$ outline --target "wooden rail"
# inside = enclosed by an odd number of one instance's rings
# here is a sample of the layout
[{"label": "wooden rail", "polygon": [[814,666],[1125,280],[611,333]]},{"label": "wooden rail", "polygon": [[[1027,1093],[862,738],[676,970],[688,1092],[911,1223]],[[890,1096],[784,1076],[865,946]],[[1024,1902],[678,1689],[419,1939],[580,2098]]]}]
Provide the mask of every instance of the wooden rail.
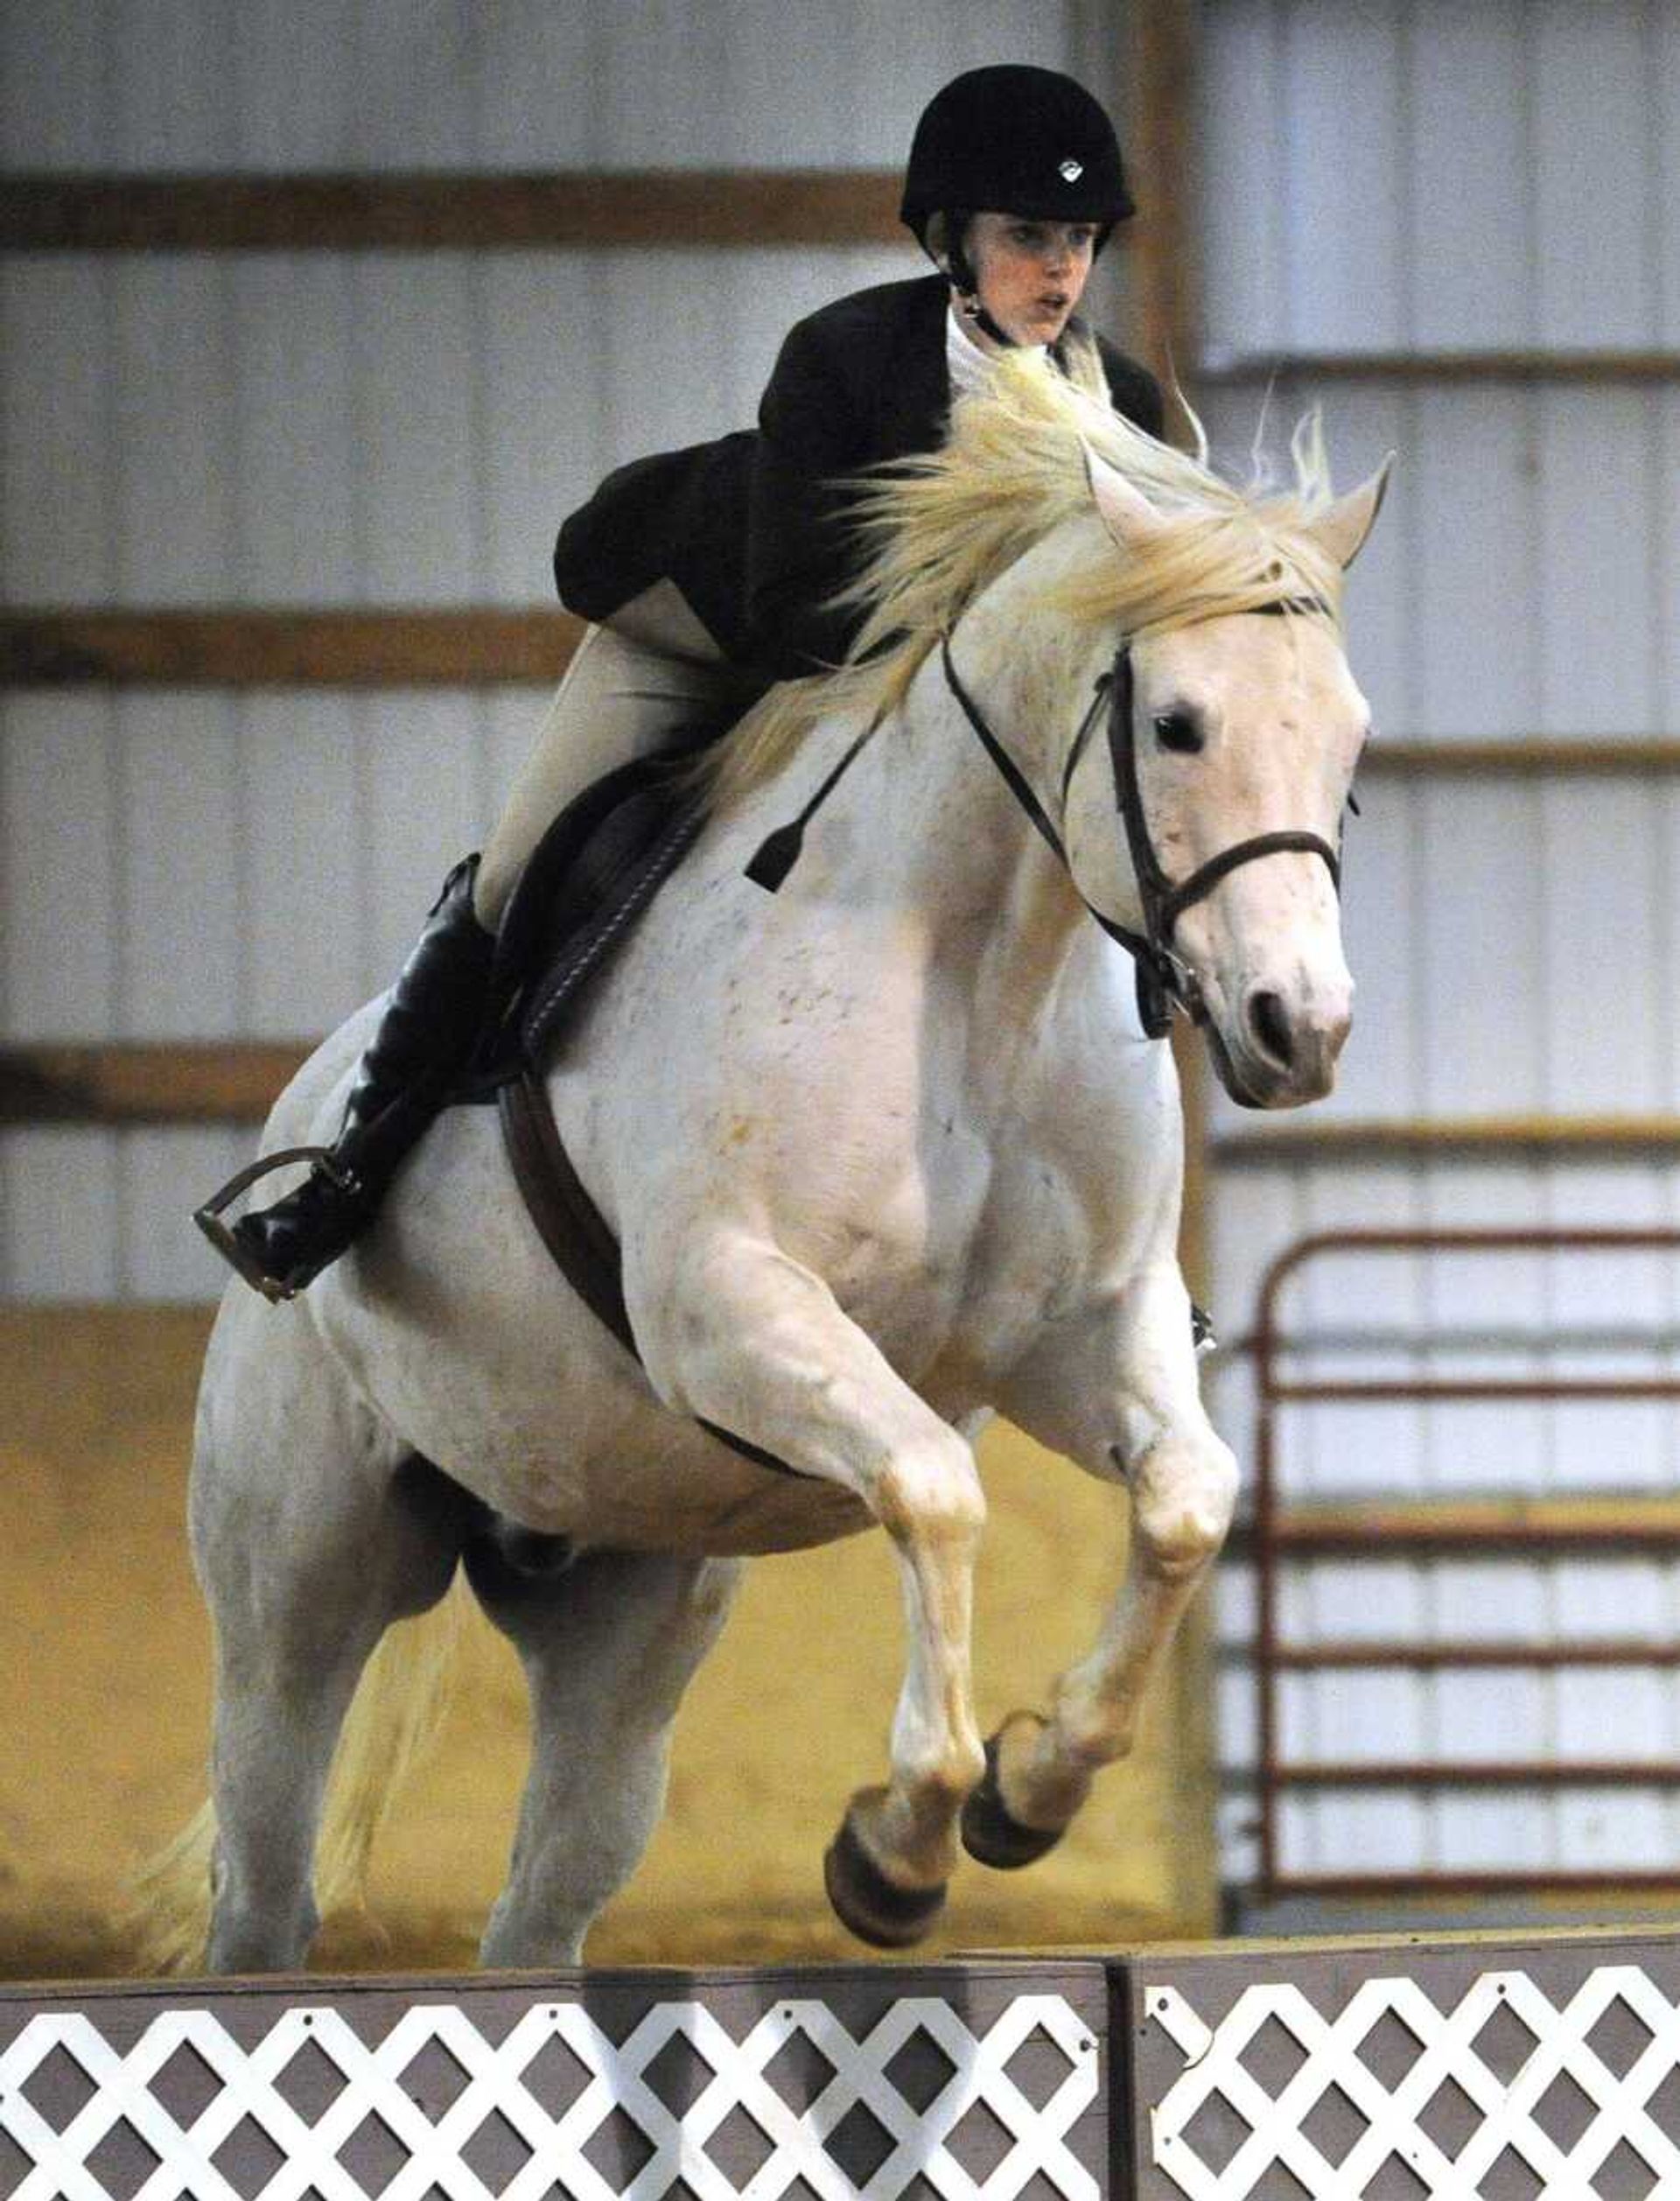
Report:
[{"label": "wooden rail", "polygon": [[1398,1640],[1326,1640],[1310,1644],[1279,1644],[1273,1649],[1273,1663],[1280,1669],[1301,1672],[1397,1669],[1418,1671],[1466,1670],[1537,1670],[1671,1668],[1680,1666],[1680,1642],[1614,1637],[1573,1643],[1463,1638],[1415,1642]]},{"label": "wooden rail", "polygon": [[1488,382],[1643,383],[1680,381],[1680,352],[1663,350],[1515,350],[1490,349],[1351,353],[1282,352],[1206,355],[1197,363],[1189,379],[1201,387],[1228,387],[1298,379],[1360,382],[1383,382],[1437,385]]},{"label": "wooden rail", "polygon": [[18,1047],[0,1050],[0,1124],[82,1124],[106,1127],[261,1123],[309,1051],[312,1042],[183,1041]]},{"label": "wooden rail", "polygon": [[29,174],[9,177],[0,200],[0,249],[15,252],[204,250],[480,250],[496,248],[746,246],[906,242],[896,214],[901,179],[895,170],[839,170],[562,172],[547,173]]},{"label": "wooden rail", "polygon": [[584,623],[558,608],[414,608],[366,611],[284,610],[20,610],[0,613],[0,686],[64,688],[94,684],[203,689],[421,687],[517,683],[550,684],[567,664]]},{"label": "wooden rail", "polygon": [[1600,775],[1656,775],[1680,770],[1680,741],[1670,737],[1611,736],[1600,740],[1533,735],[1506,740],[1390,740],[1379,735],[1366,751],[1360,766],[1362,778],[1471,777],[1518,776],[1527,778]]},{"label": "wooden rail", "polygon": [[1453,1155],[1522,1159],[1586,1155],[1664,1153],[1680,1151],[1680,1116],[1573,1117],[1529,1116],[1334,1120],[1310,1126],[1222,1133],[1211,1140],[1211,1156],[1222,1166],[1256,1167],[1301,1161],[1339,1163],[1352,1159],[1432,1158]]},{"label": "wooden rail", "polygon": [[1673,1552],[1680,1548],[1680,1499],[1597,1496],[1591,1498],[1474,1498],[1403,1502],[1295,1504],[1276,1512],[1270,1532],[1279,1553],[1292,1559],[1501,1554],[1504,1556]]}]

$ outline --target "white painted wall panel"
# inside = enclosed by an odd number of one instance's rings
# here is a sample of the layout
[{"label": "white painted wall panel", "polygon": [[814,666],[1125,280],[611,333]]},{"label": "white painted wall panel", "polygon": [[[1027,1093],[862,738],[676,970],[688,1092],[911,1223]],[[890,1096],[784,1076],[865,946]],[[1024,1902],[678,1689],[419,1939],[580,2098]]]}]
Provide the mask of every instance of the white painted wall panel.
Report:
[{"label": "white painted wall panel", "polygon": [[63,697],[13,694],[0,703],[0,878],[4,881],[5,923],[0,936],[0,1015],[10,1041],[86,1039],[115,1030],[121,1013],[119,871],[124,830],[118,797],[117,706],[110,697],[92,693]]},{"label": "white painted wall panel", "polygon": [[1207,334],[1216,349],[1556,347],[1592,348],[1673,343],[1679,199],[1672,187],[1678,77],[1671,0],[1612,0],[1591,8],[1549,0],[1219,0],[1207,11],[1208,95],[1204,105]]},{"label": "white painted wall panel", "polygon": [[109,522],[116,540],[116,592],[128,600],[162,606],[214,602],[223,596],[237,556],[236,491],[230,459],[234,438],[235,372],[228,303],[232,269],[225,257],[163,255],[140,261],[124,257],[112,269],[115,404],[111,482],[83,485],[111,497]]},{"label": "white painted wall panel", "polygon": [[1294,247],[1286,258],[1286,342],[1334,350],[1395,348],[1404,340],[1409,282],[1401,249],[1410,200],[1410,171],[1403,157],[1397,87],[1403,0],[1364,0],[1355,8],[1340,0],[1294,0],[1285,15],[1283,47],[1284,105],[1275,125],[1283,132],[1286,165],[1284,221]]},{"label": "white painted wall panel", "polygon": [[98,168],[106,158],[114,55],[106,0],[87,0],[87,4],[13,7],[0,11],[0,143],[5,146],[7,165],[18,168]]},{"label": "white painted wall panel", "polygon": [[1424,995],[1452,1015],[1447,1030],[1437,1027],[1424,1062],[1423,1099],[1428,1112],[1447,1116],[1500,1113],[1512,1106],[1518,1093],[1538,1091],[1545,1074],[1547,1034],[1541,1012],[1545,1002],[1542,883],[1534,859],[1532,820],[1540,801],[1535,789],[1523,784],[1470,782],[1430,786],[1421,808],[1421,901],[1429,915],[1424,936],[1408,945],[1418,955]]},{"label": "white painted wall panel", "polygon": [[820,0],[741,0],[704,10],[672,0],[504,0],[493,10],[459,0],[304,0],[281,13],[245,0],[44,0],[8,12],[0,53],[6,88],[0,101],[11,165],[39,168],[385,169],[880,165],[897,162],[925,98],[958,68],[1010,59],[1065,66],[1075,41],[1070,11],[1018,0],[928,0],[915,11],[874,0],[835,8]]},{"label": "white painted wall panel", "polygon": [[119,1297],[123,1286],[120,1251],[122,1167],[117,1139],[110,1134],[90,1135],[70,1128],[44,1126],[10,1130],[0,1141],[0,1288],[10,1298],[100,1300]]},{"label": "white painted wall panel", "polygon": [[234,378],[231,445],[215,459],[235,506],[234,561],[211,594],[268,606],[343,602],[354,599],[366,531],[357,494],[365,463],[357,372],[360,356],[355,334],[360,285],[356,261],[342,256],[261,254],[234,258],[214,307],[227,313]]},{"label": "white painted wall panel", "polygon": [[117,405],[112,366],[111,272],[92,261],[72,256],[61,261],[16,259],[0,263],[0,585],[11,599],[60,604],[103,598],[113,587],[116,562],[112,502]]},{"label": "white painted wall panel", "polygon": [[1653,476],[1656,438],[1652,400],[1640,392],[1566,388],[1536,393],[1534,417],[1540,456],[1538,525],[1527,555],[1533,570],[1535,632],[1544,669],[1537,731],[1581,735],[1630,736],[1661,731],[1653,709],[1654,676],[1658,661],[1680,652],[1675,635],[1659,632],[1654,619],[1650,575],[1660,509],[1673,501],[1672,486]]},{"label": "white painted wall panel", "polygon": [[1534,60],[1534,198],[1536,228],[1537,336],[1557,347],[1604,348],[1648,343],[1656,326],[1657,302],[1653,285],[1656,230],[1654,127],[1660,118],[1651,99],[1647,8],[1625,3],[1582,10],[1573,0],[1533,0],[1530,29]]},{"label": "white painted wall panel", "polygon": [[1418,0],[1408,11],[1410,186],[1409,191],[1410,341],[1421,348],[1522,347],[1534,339],[1531,310],[1534,214],[1529,158],[1532,117],[1526,36],[1530,0]]},{"label": "white painted wall panel", "polygon": [[[234,80],[237,23],[234,0],[147,0],[144,5],[109,4],[104,10],[108,53],[105,137],[95,164],[101,169],[140,171],[184,166],[220,171],[239,165],[240,116],[228,93]],[[51,18],[66,11],[60,4],[41,11]]]},{"label": "white painted wall panel", "polygon": [[361,999],[369,982],[360,939],[366,827],[360,800],[362,715],[347,697],[331,694],[318,697],[257,696],[240,705],[241,803],[237,827],[241,861],[235,902],[239,911],[241,985],[236,1017],[255,1036],[287,1040],[310,1036],[340,1022]]},{"label": "white painted wall panel", "polygon": [[1665,900],[1667,875],[1662,819],[1648,782],[1606,777],[1542,789],[1538,824],[1545,859],[1545,957],[1550,1004],[1547,1072],[1542,1096],[1545,1108],[1562,1115],[1608,1115],[1659,1110],[1666,1098],[1658,1035],[1662,978],[1661,967],[1642,952],[1652,912]]},{"label": "white painted wall panel", "polygon": [[213,1036],[240,1027],[243,1017],[242,960],[237,925],[240,831],[234,705],[222,697],[163,691],[125,696],[118,707],[119,798],[122,820],[122,871],[119,977],[122,992],[118,1032],[131,1038]]},{"label": "white painted wall panel", "polygon": [[1205,344],[1212,354],[1279,349],[1287,340],[1285,193],[1283,163],[1283,61],[1280,7],[1276,0],[1250,0],[1250,4],[1227,4],[1204,10],[1201,100],[1203,155],[1200,185],[1203,213],[1201,313]]},{"label": "white painted wall panel", "polygon": [[1417,512],[1410,542],[1418,563],[1409,578],[1418,667],[1415,719],[1404,731],[1421,738],[1488,740],[1505,734],[1523,738],[1543,731],[1534,549],[1539,532],[1536,481],[1539,459],[1530,397],[1510,387],[1473,387],[1424,394],[1418,406],[1413,445],[1403,454],[1403,467],[1416,484]]}]

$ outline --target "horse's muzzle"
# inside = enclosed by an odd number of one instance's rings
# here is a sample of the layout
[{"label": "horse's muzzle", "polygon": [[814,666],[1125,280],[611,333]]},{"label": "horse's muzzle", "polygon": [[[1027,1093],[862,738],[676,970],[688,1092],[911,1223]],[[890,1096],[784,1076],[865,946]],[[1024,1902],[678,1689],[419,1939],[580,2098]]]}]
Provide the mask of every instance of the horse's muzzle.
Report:
[{"label": "horse's muzzle", "polygon": [[1259,985],[1246,991],[1233,1013],[1210,1015],[1207,1029],[1214,1067],[1228,1096],[1240,1105],[1258,1110],[1301,1106],[1324,1097],[1334,1087],[1338,1059],[1351,1027],[1351,1007],[1345,995],[1302,999]]}]

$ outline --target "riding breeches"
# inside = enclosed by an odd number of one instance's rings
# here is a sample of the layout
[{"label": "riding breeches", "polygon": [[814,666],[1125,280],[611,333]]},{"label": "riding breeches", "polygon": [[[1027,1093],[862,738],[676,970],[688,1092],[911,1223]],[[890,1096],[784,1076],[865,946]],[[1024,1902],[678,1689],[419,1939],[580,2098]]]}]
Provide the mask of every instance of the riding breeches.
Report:
[{"label": "riding breeches", "polygon": [[614,615],[612,626],[590,627],[570,661],[530,754],[482,853],[474,890],[474,910],[482,926],[494,930],[523,866],[550,824],[573,798],[607,771],[664,747],[684,725],[740,697],[740,683],[673,586],[662,582]]}]

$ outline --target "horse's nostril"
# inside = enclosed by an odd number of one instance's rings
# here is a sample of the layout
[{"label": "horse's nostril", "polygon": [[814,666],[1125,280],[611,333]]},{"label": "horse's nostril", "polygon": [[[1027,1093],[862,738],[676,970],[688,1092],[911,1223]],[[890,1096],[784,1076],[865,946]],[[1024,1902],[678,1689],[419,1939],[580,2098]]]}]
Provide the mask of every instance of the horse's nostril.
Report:
[{"label": "horse's nostril", "polygon": [[1294,1045],[1289,1021],[1281,999],[1274,992],[1261,990],[1251,996],[1249,1005],[1249,1020],[1252,1030],[1263,1050],[1285,1069],[1293,1065]]}]

